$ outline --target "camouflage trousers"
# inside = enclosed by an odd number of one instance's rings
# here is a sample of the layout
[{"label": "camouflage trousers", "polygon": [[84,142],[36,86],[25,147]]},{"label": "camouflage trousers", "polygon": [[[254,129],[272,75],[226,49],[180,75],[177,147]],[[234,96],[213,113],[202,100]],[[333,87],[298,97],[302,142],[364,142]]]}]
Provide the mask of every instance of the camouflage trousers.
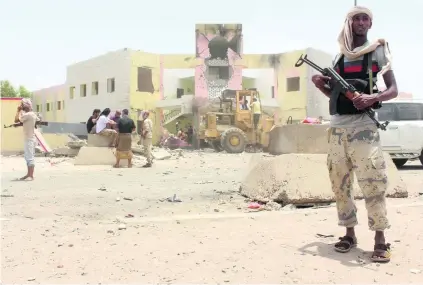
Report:
[{"label": "camouflage trousers", "polygon": [[328,133],[329,150],[327,160],[327,164],[333,192],[335,196],[339,222],[339,226],[349,227],[353,227],[358,224],[357,217],[357,209],[354,200],[353,186],[354,178],[354,173],[357,177],[357,181],[363,193],[368,216],[368,225],[371,231],[382,231],[390,227],[387,217],[386,201],[385,194],[388,186],[387,182],[386,167],[381,146],[379,133],[376,127],[358,127],[356,128],[329,128]]}]

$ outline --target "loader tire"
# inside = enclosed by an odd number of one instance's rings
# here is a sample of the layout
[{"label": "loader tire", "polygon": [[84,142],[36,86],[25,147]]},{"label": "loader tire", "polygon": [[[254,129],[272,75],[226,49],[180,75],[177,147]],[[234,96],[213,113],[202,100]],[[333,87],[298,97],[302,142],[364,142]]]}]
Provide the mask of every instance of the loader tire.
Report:
[{"label": "loader tire", "polygon": [[227,130],[221,135],[221,145],[224,150],[229,153],[240,153],[244,152],[246,146],[247,140],[245,133],[241,130],[237,128],[231,128]]}]

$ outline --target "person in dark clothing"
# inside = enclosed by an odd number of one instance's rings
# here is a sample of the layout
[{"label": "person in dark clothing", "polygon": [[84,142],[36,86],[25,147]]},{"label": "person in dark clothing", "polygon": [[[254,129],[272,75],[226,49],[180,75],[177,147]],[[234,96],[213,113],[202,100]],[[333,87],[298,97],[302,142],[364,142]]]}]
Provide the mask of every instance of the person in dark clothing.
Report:
[{"label": "person in dark clothing", "polygon": [[117,122],[117,126],[118,136],[116,150],[116,163],[114,167],[118,168],[121,159],[128,159],[128,168],[132,167],[132,160],[133,154],[131,149],[132,145],[132,134],[136,129],[135,123],[129,116],[129,112],[126,108],[122,112],[122,116]]},{"label": "person in dark clothing", "polygon": [[95,129],[94,127],[96,123],[98,118],[101,111],[100,109],[94,109],[93,113],[92,114],[87,121],[86,125],[87,129],[87,133],[95,133]]},{"label": "person in dark clothing", "polygon": [[188,142],[190,144],[192,144],[193,133],[193,129],[192,125],[189,125],[187,130]]}]

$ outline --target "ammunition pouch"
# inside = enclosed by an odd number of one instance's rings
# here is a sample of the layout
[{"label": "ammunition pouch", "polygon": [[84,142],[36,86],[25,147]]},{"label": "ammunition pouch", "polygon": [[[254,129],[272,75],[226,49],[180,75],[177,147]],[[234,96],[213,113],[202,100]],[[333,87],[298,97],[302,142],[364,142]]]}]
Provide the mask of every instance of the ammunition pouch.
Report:
[{"label": "ammunition pouch", "polygon": [[[356,109],[352,101],[348,99],[345,95],[346,94],[341,90],[335,86],[332,90],[330,99],[329,106],[330,115],[336,115],[334,114],[345,115],[361,114],[365,111]],[[369,82],[365,80],[359,79],[346,79],[347,82],[356,88],[359,93],[366,93],[366,91],[370,91],[368,87],[369,87]],[[376,109],[380,109],[382,105],[381,102],[377,102],[370,107]]]}]

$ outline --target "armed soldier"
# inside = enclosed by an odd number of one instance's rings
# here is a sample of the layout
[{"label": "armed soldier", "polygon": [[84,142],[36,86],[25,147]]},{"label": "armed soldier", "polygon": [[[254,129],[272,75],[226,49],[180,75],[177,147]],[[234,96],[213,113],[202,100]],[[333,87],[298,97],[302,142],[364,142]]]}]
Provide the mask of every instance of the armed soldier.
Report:
[{"label": "armed soldier", "polygon": [[[368,31],[372,26],[373,15],[369,9],[362,7],[354,7],[347,15],[345,25],[338,38],[341,52],[334,60],[334,68],[344,79],[354,84],[354,79],[364,80],[368,83],[362,94],[351,101],[338,91],[329,87],[331,78],[320,75],[314,75],[312,80],[316,87],[330,99],[331,124],[328,135],[329,149],[327,163],[333,191],[335,195],[340,226],[346,227],[346,233],[335,246],[335,250],[343,253],[348,252],[358,244],[354,228],[357,224],[357,211],[353,198],[352,189],[354,172],[357,176],[359,185],[363,193],[368,214],[368,223],[370,230],[375,231],[374,246],[374,251],[371,258],[373,262],[388,262],[391,256],[389,243],[386,243],[384,231],[390,227],[387,215],[385,195],[388,183],[386,168],[377,128],[372,120],[367,116],[363,114],[363,109],[369,107],[380,108],[380,102],[396,98],[398,91],[394,75],[391,69],[391,58],[388,43],[381,39],[372,43],[368,41],[367,36]],[[383,78],[386,86],[385,90],[381,92],[377,89],[381,80],[377,78]]]}]

